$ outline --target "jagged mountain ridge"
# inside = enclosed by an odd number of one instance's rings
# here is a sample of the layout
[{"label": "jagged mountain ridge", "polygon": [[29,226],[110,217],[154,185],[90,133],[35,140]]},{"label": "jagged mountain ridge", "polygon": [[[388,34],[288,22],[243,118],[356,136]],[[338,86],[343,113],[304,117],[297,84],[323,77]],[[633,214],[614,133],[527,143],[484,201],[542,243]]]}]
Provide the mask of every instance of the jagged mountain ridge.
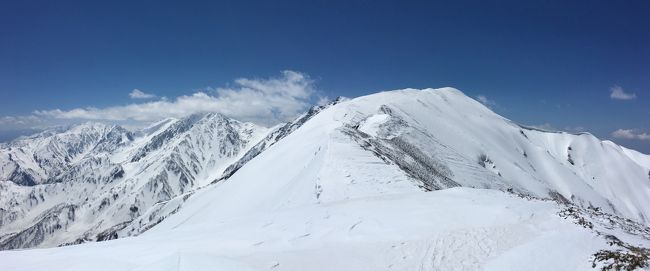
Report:
[{"label": "jagged mountain ridge", "polygon": [[[229,119],[219,114],[210,113],[193,115],[179,120],[170,119],[163,121],[135,133],[126,132],[127,141],[112,140],[117,131],[127,131],[120,127],[114,126],[106,130],[105,136],[87,136],[88,127],[105,127],[101,124],[85,124],[71,128],[59,133],[51,132],[30,137],[8,144],[6,157],[17,151],[26,153],[29,146],[58,146],[59,138],[87,138],[96,139],[79,151],[52,154],[52,161],[70,161],[55,175],[42,179],[39,184],[28,186],[11,179],[0,182],[2,194],[0,214],[0,247],[7,249],[40,246],[54,246],[69,243],[111,239],[132,234],[147,225],[130,225],[134,220],[158,205],[203,185],[201,181],[218,175],[255,141],[265,133],[266,129],[250,123],[243,123]],[[46,168],[37,168],[32,172],[47,172]],[[147,221],[160,219],[156,215],[148,217]],[[116,233],[128,227],[133,232]],[[19,164],[17,168],[27,167]]]},{"label": "jagged mountain ridge", "polygon": [[4,181],[10,181],[20,185],[28,186],[50,182],[60,174],[66,171],[77,162],[88,156],[93,156],[103,153],[109,153],[129,143],[132,139],[132,134],[122,127],[97,123],[84,123],[59,132],[55,129],[42,132],[32,136],[20,138],[8,144],[0,145],[0,175]]}]

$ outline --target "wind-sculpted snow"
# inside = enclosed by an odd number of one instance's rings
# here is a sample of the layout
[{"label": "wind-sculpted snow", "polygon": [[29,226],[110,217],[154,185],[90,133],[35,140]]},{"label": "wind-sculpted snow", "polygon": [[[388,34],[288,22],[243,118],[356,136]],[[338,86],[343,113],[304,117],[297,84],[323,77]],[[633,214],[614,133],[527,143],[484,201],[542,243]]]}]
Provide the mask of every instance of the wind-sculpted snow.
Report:
[{"label": "wind-sculpted snow", "polygon": [[459,186],[459,184],[453,181],[453,173],[442,163],[423,153],[417,148],[399,137],[394,137],[390,139],[380,139],[372,137],[356,129],[349,128],[342,131],[351,137],[365,149],[372,152],[387,163],[393,163],[399,166],[402,170],[421,182],[421,187],[428,191],[449,188]]}]

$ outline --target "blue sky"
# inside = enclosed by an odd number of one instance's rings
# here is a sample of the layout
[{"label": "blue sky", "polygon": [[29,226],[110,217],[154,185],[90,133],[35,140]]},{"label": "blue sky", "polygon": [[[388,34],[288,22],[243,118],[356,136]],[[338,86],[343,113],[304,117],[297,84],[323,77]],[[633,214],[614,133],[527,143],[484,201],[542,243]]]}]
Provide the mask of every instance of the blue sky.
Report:
[{"label": "blue sky", "polygon": [[[287,118],[323,97],[358,96],[389,89],[453,86],[476,98],[481,96],[496,112],[520,123],[574,131],[588,131],[603,139],[611,139],[621,144],[650,154],[650,1],[455,1],[451,3],[351,1],[258,1],[5,1],[0,9],[0,134],[13,135],[16,131],[66,121],[93,118],[121,120],[122,106],[160,102],[164,98],[168,103],[189,102],[204,98],[194,94],[200,92],[229,110],[242,99],[250,99],[252,87],[259,102],[278,95],[279,88],[287,86],[297,90],[273,105],[288,105],[286,110],[274,110],[271,119],[253,119],[265,124]],[[245,119],[270,108],[265,108],[232,113]],[[156,96],[136,99],[129,96],[134,89]],[[162,102],[148,107],[169,105]]]}]

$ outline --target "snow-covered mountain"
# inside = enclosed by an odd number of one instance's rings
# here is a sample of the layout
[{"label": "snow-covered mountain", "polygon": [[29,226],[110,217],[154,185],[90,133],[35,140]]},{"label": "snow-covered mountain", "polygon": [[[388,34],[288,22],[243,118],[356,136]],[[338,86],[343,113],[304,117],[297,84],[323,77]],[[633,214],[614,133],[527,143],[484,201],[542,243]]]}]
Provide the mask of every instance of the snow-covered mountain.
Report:
[{"label": "snow-covered mountain", "polygon": [[[183,119],[170,119],[162,121],[135,133],[131,133],[120,127],[93,123],[82,124],[63,131],[49,131],[15,141],[0,148],[3,166],[3,180],[0,184],[0,248],[9,249],[42,246],[52,246],[96,240],[106,240],[137,233],[155,223],[170,212],[156,212],[158,207],[176,196],[187,194],[220,175],[225,168],[236,160],[265,134],[266,129],[250,123],[242,123],[217,114],[196,114]],[[121,231],[128,228],[129,232]]]},{"label": "snow-covered mountain", "polygon": [[42,132],[32,136],[20,138],[8,144],[0,145],[0,178],[4,181],[10,181],[19,185],[30,186],[43,183],[54,182],[54,178],[70,169],[72,165],[89,156],[95,156],[101,153],[109,153],[128,143],[133,139],[130,132],[118,126],[110,126],[98,123],[87,123],[59,131],[55,129]]},{"label": "snow-covered mountain", "polygon": [[[16,270],[34,270],[44,266],[57,270],[80,270],[104,268],[112,270],[420,270],[586,270],[595,267],[647,267],[650,243],[650,157],[585,133],[575,134],[540,130],[522,126],[500,116],[454,88],[418,90],[409,89],[379,93],[314,108],[294,121],[267,131],[250,126],[247,140],[236,152],[222,151],[225,140],[208,148],[196,134],[211,120],[194,116],[181,121],[164,121],[144,130],[107,159],[124,170],[120,188],[108,191],[135,191],[136,197],[131,192],[119,193],[104,214],[123,215],[133,202],[141,203],[125,225],[110,230],[111,235],[137,237],[54,249],[0,252],[0,267]],[[231,157],[211,164],[195,158],[218,154],[237,153]],[[27,188],[6,181],[0,191]],[[57,206],[58,219],[71,213],[65,206]],[[37,187],[73,183],[82,177],[69,177],[70,181],[33,186]],[[163,174],[176,185],[165,188]],[[136,183],[147,189],[135,189],[128,183]],[[221,125],[207,134],[220,133]],[[107,162],[87,162],[89,167]],[[181,188],[184,178],[191,185]],[[94,205],[86,210],[97,210],[100,206]],[[191,177],[181,177],[192,171]]]}]

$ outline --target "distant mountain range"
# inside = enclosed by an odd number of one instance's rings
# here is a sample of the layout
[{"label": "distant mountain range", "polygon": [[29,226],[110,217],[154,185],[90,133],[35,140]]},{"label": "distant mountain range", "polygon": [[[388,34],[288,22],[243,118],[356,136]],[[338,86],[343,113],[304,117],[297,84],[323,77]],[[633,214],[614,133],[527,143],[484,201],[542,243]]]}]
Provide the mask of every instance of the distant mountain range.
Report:
[{"label": "distant mountain range", "polygon": [[[94,123],[86,123],[63,130],[49,130],[2,145],[0,152],[1,177],[0,189],[3,193],[0,202],[0,248],[9,249],[42,246],[56,246],[69,243],[111,239],[139,232],[168,213],[155,212],[160,205],[180,195],[187,194],[217,178],[227,166],[237,161],[241,155],[266,134],[267,129],[250,123],[242,123],[215,113],[193,115],[183,119],[166,119],[142,130],[131,132],[121,127]],[[129,233],[117,234],[129,228]]]}]

